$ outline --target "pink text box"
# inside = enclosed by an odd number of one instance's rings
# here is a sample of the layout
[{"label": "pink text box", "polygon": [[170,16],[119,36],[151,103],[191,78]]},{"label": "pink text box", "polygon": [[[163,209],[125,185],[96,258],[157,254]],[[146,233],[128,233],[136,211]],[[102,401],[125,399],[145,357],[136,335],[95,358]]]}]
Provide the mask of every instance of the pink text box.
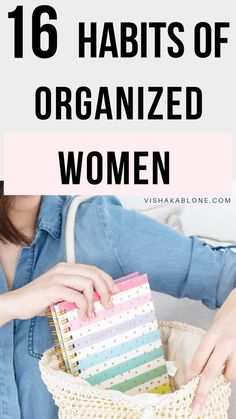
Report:
[{"label": "pink text box", "polygon": [[[231,194],[232,174],[232,139],[230,134],[131,134],[82,134],[10,134],[5,136],[4,147],[4,167],[5,193],[9,195],[60,194],[87,194],[152,195],[172,196],[185,195],[198,195],[202,196],[227,195]],[[99,151],[105,157],[107,151],[115,151],[118,159],[120,151],[130,151],[130,185],[107,185],[106,175],[100,185],[92,185],[88,183],[85,169],[82,172],[80,185],[62,185],[59,166],[58,151],[64,151],[66,156],[68,151],[74,151],[77,157],[77,151],[83,151],[84,155],[95,150]],[[148,151],[150,155],[154,151],[168,151],[170,155],[170,185],[161,184],[135,185],[132,176],[134,169],[132,159],[134,151]],[[151,158],[142,158],[141,162],[148,165],[148,171],[141,176],[151,180]],[[104,174],[106,171],[106,163],[104,163]],[[83,169],[87,168],[84,160]]]}]

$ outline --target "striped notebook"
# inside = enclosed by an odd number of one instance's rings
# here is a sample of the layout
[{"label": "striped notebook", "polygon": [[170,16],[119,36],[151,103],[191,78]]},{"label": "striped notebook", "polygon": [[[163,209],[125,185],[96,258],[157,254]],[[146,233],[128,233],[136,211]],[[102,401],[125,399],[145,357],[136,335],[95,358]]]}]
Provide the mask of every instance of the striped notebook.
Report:
[{"label": "striped notebook", "polygon": [[54,326],[54,333],[57,337],[56,348],[61,368],[74,375],[78,375],[92,385],[105,389],[117,390],[131,395],[148,391],[160,393],[170,392],[169,380],[152,299],[147,275],[134,274],[115,280],[120,292],[111,297],[115,307],[106,311],[100,304],[98,294],[94,295],[96,318],[86,321],[79,320],[78,310],[74,304],[62,302],[50,307]]}]

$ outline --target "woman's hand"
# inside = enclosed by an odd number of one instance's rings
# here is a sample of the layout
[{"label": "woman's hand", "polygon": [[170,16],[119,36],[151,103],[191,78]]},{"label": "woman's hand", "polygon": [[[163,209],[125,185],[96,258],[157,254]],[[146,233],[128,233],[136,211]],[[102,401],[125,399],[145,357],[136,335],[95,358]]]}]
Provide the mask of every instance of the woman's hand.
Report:
[{"label": "woman's hand", "polygon": [[186,381],[188,381],[202,372],[201,378],[193,404],[193,414],[198,415],[205,403],[208,395],[218,375],[224,370],[226,380],[231,381],[236,380],[236,290],[233,290],[216,315],[212,326],[204,336],[195,354],[187,373]]},{"label": "woman's hand", "polygon": [[88,265],[60,263],[30,283],[25,286],[5,294],[1,296],[1,311],[5,313],[5,317],[8,321],[14,319],[28,319],[45,312],[50,305],[63,301],[75,303],[79,310],[80,319],[86,319],[94,316],[93,294],[95,290],[99,295],[103,306],[108,309],[113,307],[111,300],[111,294],[117,292],[118,290],[111,277],[101,270],[93,266]]}]

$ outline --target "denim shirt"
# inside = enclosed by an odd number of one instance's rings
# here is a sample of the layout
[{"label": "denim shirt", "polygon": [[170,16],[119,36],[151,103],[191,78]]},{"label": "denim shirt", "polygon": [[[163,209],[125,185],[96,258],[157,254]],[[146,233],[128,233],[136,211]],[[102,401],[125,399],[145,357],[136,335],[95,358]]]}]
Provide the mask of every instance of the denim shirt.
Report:
[{"label": "denim shirt", "polygon": [[[227,249],[223,251],[211,247],[194,237],[189,238],[164,225],[136,212],[123,209],[115,197],[93,197],[82,204],[77,211],[75,229],[76,262],[95,265],[107,272],[114,278],[136,271],[148,274],[152,290],[163,292],[178,297],[187,297],[201,300],[210,308],[219,307],[236,284],[236,254]],[[53,345],[47,318],[35,317],[26,321],[14,320],[0,328],[0,419],[53,419],[58,417],[57,409],[40,376],[38,363],[44,351]],[[66,216],[72,197],[66,196],[47,196],[43,198],[38,219],[35,238],[31,246],[22,248],[16,269],[14,284],[14,289],[24,286],[61,261],[66,261],[65,248],[65,228]],[[2,270],[0,268],[0,294],[8,291],[7,283]]]}]

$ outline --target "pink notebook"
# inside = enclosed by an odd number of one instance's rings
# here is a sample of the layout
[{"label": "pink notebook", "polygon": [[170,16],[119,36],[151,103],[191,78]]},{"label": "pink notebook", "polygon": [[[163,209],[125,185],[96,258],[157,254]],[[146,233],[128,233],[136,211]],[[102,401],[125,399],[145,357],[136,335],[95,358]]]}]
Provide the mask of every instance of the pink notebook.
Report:
[{"label": "pink notebook", "polygon": [[164,356],[153,303],[147,275],[141,275],[134,273],[125,277],[115,280],[120,292],[111,297],[115,307],[106,311],[100,303],[98,294],[94,294],[96,318],[86,321],[79,320],[78,309],[74,304],[63,302],[50,306],[56,334],[58,339],[56,349],[59,355],[60,365],[64,370],[74,375],[79,375],[88,382],[101,388],[117,390],[129,394],[135,394],[148,391],[163,393],[169,392],[170,388]]}]

